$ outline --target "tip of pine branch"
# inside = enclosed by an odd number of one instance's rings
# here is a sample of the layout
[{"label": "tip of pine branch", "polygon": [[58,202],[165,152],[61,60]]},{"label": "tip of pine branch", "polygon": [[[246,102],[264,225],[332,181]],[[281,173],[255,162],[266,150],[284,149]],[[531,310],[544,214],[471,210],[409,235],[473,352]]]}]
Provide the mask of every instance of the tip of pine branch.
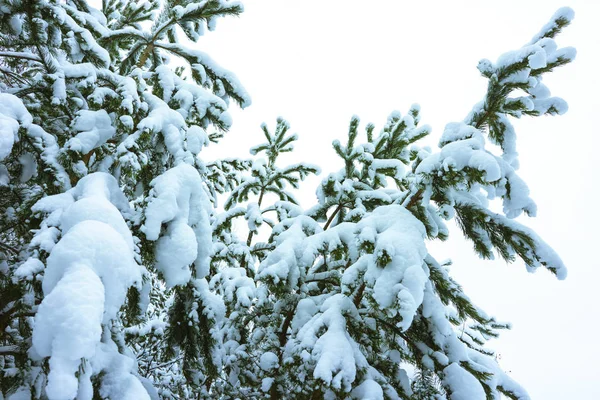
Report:
[{"label": "tip of pine branch", "polygon": [[529,44],[533,44],[544,38],[554,38],[562,29],[570,24],[574,17],[574,11],[569,7],[562,7],[556,11],[549,22],[545,25],[543,27],[538,34],[533,37]]},{"label": "tip of pine branch", "polygon": [[552,21],[556,21],[563,20],[568,23],[570,23],[574,18],[574,11],[572,8],[568,7],[563,7],[558,10],[555,13],[552,18]]}]

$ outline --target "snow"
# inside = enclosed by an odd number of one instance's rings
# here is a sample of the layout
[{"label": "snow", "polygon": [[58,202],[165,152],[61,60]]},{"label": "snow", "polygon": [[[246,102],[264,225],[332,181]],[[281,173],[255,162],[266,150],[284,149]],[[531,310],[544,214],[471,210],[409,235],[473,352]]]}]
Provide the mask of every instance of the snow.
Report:
[{"label": "snow", "polygon": [[[165,276],[167,285],[172,286],[183,284],[190,280],[191,272],[188,265],[194,263],[196,270],[196,277],[201,278],[208,274],[209,262],[212,251],[212,231],[208,215],[212,207],[204,190],[202,179],[195,168],[186,164],[180,164],[155,178],[151,183],[152,188],[149,201],[145,213],[145,221],[141,229],[145,234],[147,239],[153,241],[158,240],[156,250],[158,266]],[[159,239],[163,224],[167,224],[167,232]]]},{"label": "snow", "polygon": [[454,123],[448,123],[445,128],[439,141],[439,146],[442,147],[449,143],[461,140],[469,139],[475,136],[479,133],[477,129],[471,126],[460,123],[452,122]]},{"label": "snow", "polygon": [[269,391],[274,381],[274,379],[272,378],[264,378],[262,381],[261,386],[261,390],[266,393],[267,392]]},{"label": "snow", "polygon": [[444,384],[448,386],[451,392],[450,399],[453,400],[485,400],[486,396],[485,392],[481,385],[475,377],[468,372],[457,363],[452,363],[444,369]]},{"label": "snow", "polygon": [[487,384],[492,387],[498,387],[514,396],[520,400],[530,400],[530,397],[526,391],[503,371],[499,367],[495,361],[475,351],[471,351],[470,355],[472,359],[484,369],[494,372],[490,379],[488,379]]},{"label": "snow", "polygon": [[56,182],[56,184],[64,189],[70,189],[70,183],[68,175],[57,159],[59,155],[59,146],[54,136],[46,132],[39,126],[32,123],[29,125],[27,121],[23,121],[23,125],[27,130],[27,134],[35,147],[41,154],[41,159],[50,169],[54,175]]},{"label": "snow", "polygon": [[149,400],[149,396],[140,379],[129,372],[135,369],[135,361],[131,358],[119,353],[116,344],[105,337],[110,334],[105,327],[103,342],[99,343],[96,348],[96,355],[91,361],[91,369],[98,372],[102,371],[106,373],[101,382],[99,393],[103,398],[117,398],[127,400]]},{"label": "snow", "polygon": [[163,273],[165,281],[172,286],[186,284],[191,277],[191,271],[188,267],[196,260],[198,252],[198,245],[196,241],[196,237],[193,229],[183,221],[177,220],[170,224],[164,236],[160,237],[156,243],[156,268]]},{"label": "snow", "polygon": [[[114,178],[106,173],[94,173],[80,180],[76,187],[65,193],[41,199],[33,208],[36,212],[49,212],[59,219],[62,236],[55,245],[57,236],[52,235],[51,246],[44,247],[51,253],[47,258],[42,286],[45,296],[35,317],[33,337],[33,347],[41,357],[50,357],[50,372],[46,390],[50,399],[66,399],[75,397],[79,386],[84,392],[89,375],[82,375],[83,383],[79,384],[75,374],[78,370],[82,359],[94,359],[101,338],[102,326],[115,317],[124,302],[128,287],[141,284],[141,270],[135,262],[131,234],[117,206],[126,211],[128,205]],[[23,276],[34,273],[40,264],[32,259],[22,266]],[[33,242],[39,241],[50,232],[57,232],[56,228],[50,227],[38,231]]]},{"label": "snow", "polygon": [[192,154],[197,155],[202,149],[204,147],[208,146],[209,142],[208,136],[204,129],[196,125],[193,125],[188,128],[186,136],[186,140],[187,148]]},{"label": "snow", "polygon": [[546,52],[542,50],[538,50],[533,54],[528,57],[529,63],[530,68],[535,69],[539,69],[544,68],[547,66],[546,57]]},{"label": "snow", "polygon": [[152,332],[161,335],[163,334],[165,329],[168,325],[167,322],[164,321],[165,315],[160,315],[159,318],[146,321],[142,326],[131,326],[124,329],[124,332],[128,335],[144,336]]},{"label": "snow", "polygon": [[76,136],[68,141],[66,147],[72,150],[85,154],[102,145],[116,134],[116,130],[112,125],[112,120],[105,110],[92,111],[86,110],[80,110],[75,120],[73,129],[79,132]]},{"label": "snow", "polygon": [[546,99],[538,99],[534,100],[534,110],[538,112],[541,115],[549,113],[554,114],[562,115],[568,111],[568,104],[563,99],[555,97],[551,97]]},{"label": "snow", "polygon": [[45,197],[37,201],[32,207],[32,212],[37,212],[49,214],[53,213],[55,211],[61,211],[71,205],[74,201],[73,196],[68,192],[62,193],[51,196]]},{"label": "snow", "polygon": [[204,308],[203,312],[209,319],[213,319],[219,323],[223,320],[226,312],[226,307],[223,301],[222,297],[212,292],[206,279],[204,277],[199,279],[194,279],[190,282],[194,285],[194,295],[198,297],[202,302]]},{"label": "snow", "polygon": [[278,364],[278,359],[277,355],[272,352],[264,352],[260,357],[260,362],[259,360],[260,368],[266,371],[273,370],[271,369],[277,368]]},{"label": "snow", "polygon": [[245,108],[251,104],[251,98],[238,79],[233,73],[221,67],[207,54],[196,49],[189,49],[176,43],[160,43],[161,47],[172,51],[176,54],[186,54],[188,58],[194,60],[191,64],[198,64],[202,65],[207,74],[214,77],[215,82],[219,80],[226,84],[231,88],[231,92],[237,96],[240,100],[240,107]]},{"label": "snow", "polygon": [[[558,254],[532,230],[513,220],[509,220],[500,215],[495,214],[492,218],[504,224],[517,231],[521,231],[527,235],[532,239],[534,244],[533,249],[530,249],[529,256],[532,257],[532,261],[528,266],[528,271],[533,272],[540,266],[542,265],[555,274],[558,279],[563,280],[567,278],[567,269],[565,265]],[[536,252],[534,257],[533,250]]]},{"label": "snow", "polygon": [[[163,94],[163,101],[178,104],[172,108],[181,115],[185,119],[192,120],[196,119],[207,125],[209,120],[216,119],[223,125],[227,127],[231,126],[231,118],[227,111],[227,103],[224,99],[202,87],[187,81],[176,75],[170,68],[165,67],[156,71],[160,80],[167,83],[166,90]],[[177,49],[181,51],[187,52],[189,50]]]},{"label": "snow", "polygon": [[92,220],[102,222],[111,226],[121,237],[127,245],[131,252],[133,249],[133,240],[129,228],[123,219],[118,209],[109,201],[103,197],[95,196],[93,197],[84,197],[74,203],[65,210],[61,219],[60,228],[63,236],[67,234],[70,229],[87,220]]},{"label": "snow", "polygon": [[262,224],[263,220],[262,214],[260,208],[257,203],[252,202],[247,205],[246,213],[245,217],[248,222],[248,226],[249,230],[255,232],[258,228]]},{"label": "snow", "polygon": [[377,159],[372,162],[369,167],[369,173],[372,178],[376,172],[382,169],[390,169],[395,171],[394,178],[400,180],[404,178],[407,169],[405,164],[398,160],[392,159]]},{"label": "snow", "polygon": [[220,286],[219,291],[223,298],[223,300],[230,304],[235,303],[236,307],[242,307],[246,308],[251,306],[256,296],[256,286],[254,280],[246,276],[246,269],[230,267],[222,270],[213,277],[210,282],[211,290],[216,290],[218,283]]},{"label": "snow", "polygon": [[[537,209],[535,202],[529,197],[530,191],[525,182],[513,171],[509,171],[506,175],[506,182],[510,184],[510,196],[503,196],[503,211],[508,218],[515,218],[521,215],[522,211],[525,210],[529,216],[535,216]],[[504,194],[499,191],[498,195]]]},{"label": "snow", "polygon": [[52,226],[49,227],[42,223],[41,229],[39,230],[31,241],[31,246],[41,248],[39,249],[43,250],[48,253],[52,250],[56,243],[60,235],[60,233],[58,229]]},{"label": "snow", "polygon": [[105,298],[104,286],[98,276],[89,266],[84,263],[73,262],[52,291],[46,295],[36,315],[33,337],[33,345],[37,353],[43,357],[50,357],[50,370],[46,391],[49,398],[53,400],[74,398],[77,393],[78,382],[75,374],[78,370],[82,358],[91,358],[95,353],[96,344],[100,340]]},{"label": "snow", "polygon": [[423,289],[428,277],[422,267],[423,260],[427,253],[424,242],[425,230],[421,222],[414,217],[409,211],[399,205],[380,206],[370,215],[366,217],[356,225],[355,232],[359,233],[369,227],[377,232],[374,254],[376,258],[389,257],[389,262],[383,266],[379,261],[369,264],[365,273],[365,281],[373,285],[373,297],[381,309],[386,309],[391,316],[398,312],[403,319],[398,325],[403,331],[410,327],[414,316],[423,299]]},{"label": "snow", "polygon": [[[129,247],[116,230],[106,223],[92,220],[85,220],[71,228],[54,247],[47,261],[43,284],[44,293],[48,294],[52,292],[56,285],[70,273],[72,263],[84,264],[91,269],[102,279],[106,294],[106,299],[104,306],[104,323],[114,318],[125,299],[127,288],[133,284],[141,280],[140,272],[133,260],[133,255]],[[111,248],[111,252],[106,252],[101,249]]]},{"label": "snow", "polygon": [[22,184],[28,181],[33,177],[37,177],[37,163],[34,156],[30,153],[24,153],[20,155],[18,160],[22,167],[21,175],[19,179]]},{"label": "snow", "polygon": [[90,174],[80,179],[75,188],[68,192],[77,200],[82,198],[93,197],[97,197],[104,198],[114,205],[121,213],[126,214],[129,212],[130,207],[127,199],[121,190],[117,181],[113,176],[107,173],[98,172]]},{"label": "snow", "polygon": [[437,170],[442,170],[447,171],[452,168],[458,170],[462,170],[468,167],[484,172],[485,181],[492,182],[501,178],[501,169],[495,156],[484,150],[485,141],[480,131],[474,127],[461,123],[450,123],[446,127],[439,144],[443,146],[439,153],[435,153],[429,156],[420,163],[416,170],[417,173],[430,174]]},{"label": "snow", "polygon": [[[307,349],[311,354],[311,358],[315,363],[313,377],[321,380],[326,384],[335,388],[350,391],[357,374],[357,369],[365,367],[367,362],[358,345],[346,331],[346,319],[349,315],[358,318],[357,311],[350,299],[342,294],[337,294],[327,299],[320,308],[320,312],[301,328],[296,337],[299,347]],[[321,328],[325,328],[325,332],[320,337],[316,336]],[[287,347],[293,348],[292,344]]]},{"label": "snow", "polygon": [[39,273],[44,270],[44,265],[41,261],[36,258],[30,258],[18,267],[14,274],[17,277],[21,278],[32,279],[34,275]]},{"label": "snow", "polygon": [[569,7],[563,7],[558,9],[552,17],[549,22],[542,27],[538,34],[536,34],[530,42],[530,44],[536,43],[541,39],[546,36],[546,33],[558,26],[557,21],[562,20],[569,22],[573,20],[574,16],[574,11]]},{"label": "snow", "polygon": [[356,399],[367,400],[383,400],[384,396],[383,391],[380,385],[375,381],[371,379],[367,379],[357,386],[354,389],[351,393],[351,396]]},{"label": "snow", "polygon": [[20,388],[19,390],[12,394],[8,396],[6,400],[29,400],[32,398],[32,394],[30,390],[27,388]]},{"label": "snow", "polygon": [[0,160],[4,159],[11,153],[13,144],[17,141],[18,137],[17,134],[19,125],[17,121],[4,115],[0,114],[0,126],[2,127],[0,131]]},{"label": "snow", "polygon": [[193,163],[193,157],[185,151],[183,143],[184,136],[183,132],[186,126],[185,120],[183,116],[169,107],[168,104],[157,97],[146,93],[143,98],[150,106],[150,113],[136,126],[140,131],[161,132],[167,150],[173,155],[177,163],[184,162]]},{"label": "snow", "polygon": [[0,161],[4,160],[11,152],[15,142],[18,142],[18,131],[20,124],[26,127],[31,124],[32,118],[19,98],[11,94],[4,93],[0,93]]},{"label": "snow", "polygon": [[316,253],[315,243],[309,243],[303,240],[307,235],[308,230],[314,232],[323,230],[315,221],[308,217],[304,216],[299,216],[292,221],[292,225],[286,230],[278,234],[276,240],[277,245],[275,248],[260,265],[258,270],[257,279],[273,281],[276,284],[282,283],[292,287],[296,286],[300,278],[301,274],[305,273],[305,268],[310,257],[314,257]]},{"label": "snow", "polygon": [[0,164],[0,186],[7,186],[10,182],[10,178],[8,170],[5,165]]},{"label": "snow", "polygon": [[13,33],[18,36],[22,31],[22,25],[24,17],[24,15],[23,15],[16,14],[11,16],[9,20],[9,24],[11,28]]},{"label": "snow", "polygon": [[304,298],[299,301],[296,307],[296,310],[291,324],[292,330],[296,332],[303,326],[317,313],[319,309],[317,305],[313,299],[309,298]]}]

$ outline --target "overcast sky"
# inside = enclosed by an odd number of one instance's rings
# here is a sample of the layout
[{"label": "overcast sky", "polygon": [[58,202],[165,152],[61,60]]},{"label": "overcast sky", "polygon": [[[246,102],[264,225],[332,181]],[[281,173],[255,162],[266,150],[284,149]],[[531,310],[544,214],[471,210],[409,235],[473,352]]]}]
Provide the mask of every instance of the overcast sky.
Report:
[{"label": "overcast sky", "polygon": [[[323,176],[342,167],[330,145],[335,138],[344,139],[350,117],[355,114],[381,128],[389,112],[398,108],[404,115],[413,102],[422,106],[422,121],[434,127],[430,143],[436,143],[446,123],[463,119],[485,92],[486,83],[475,67],[481,58],[495,59],[503,52],[519,48],[531,38],[560,6],[570,5],[575,11],[575,22],[557,39],[559,46],[575,46],[579,51],[575,62],[554,72],[544,80],[554,94],[566,99],[571,109],[565,116],[532,118],[515,122],[521,163],[520,175],[526,180],[538,205],[538,218],[520,220],[534,229],[557,250],[569,268],[568,280],[558,281],[544,269],[530,275],[519,262],[507,266],[503,261],[479,261],[469,244],[455,228],[448,243],[428,245],[438,259],[453,258],[452,274],[464,287],[467,294],[489,314],[513,323],[513,328],[490,345],[501,354],[501,366],[526,387],[533,399],[600,399],[599,299],[600,267],[596,254],[600,240],[598,157],[600,127],[595,116],[599,114],[600,2],[588,0],[574,1],[390,1],[245,0],[245,13],[238,19],[220,20],[216,31],[202,38],[198,46],[237,75],[253,97],[253,105],[245,110],[232,109],[234,126],[223,142],[202,152],[204,158],[248,156],[248,148],[262,140],[259,124],[264,121],[273,127],[277,116],[284,116],[301,138],[290,161],[303,160],[321,165]],[[319,178],[308,181],[299,197],[306,207],[313,205]]]}]

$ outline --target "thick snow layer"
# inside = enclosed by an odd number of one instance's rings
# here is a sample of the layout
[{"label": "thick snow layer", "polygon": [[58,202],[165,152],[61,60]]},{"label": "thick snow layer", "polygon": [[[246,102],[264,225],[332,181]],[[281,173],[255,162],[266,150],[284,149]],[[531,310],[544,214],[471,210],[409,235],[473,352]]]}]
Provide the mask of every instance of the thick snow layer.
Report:
[{"label": "thick snow layer", "polygon": [[77,199],[88,197],[103,197],[108,200],[123,213],[129,212],[129,204],[127,199],[121,190],[117,181],[113,176],[107,173],[97,172],[82,178],[72,192],[74,197]]},{"label": "thick snow layer", "polygon": [[196,279],[190,280],[194,287],[194,295],[201,299],[204,308],[203,313],[210,319],[218,321],[223,320],[226,312],[226,308],[224,303],[222,297],[214,293],[210,290],[208,282],[204,277],[200,279]]},{"label": "thick snow layer", "polygon": [[209,142],[208,136],[205,130],[200,127],[196,125],[192,125],[187,129],[186,140],[187,148],[192,154],[197,155],[201,151],[203,147],[208,146]]},{"label": "thick snow layer", "polygon": [[66,192],[42,198],[33,205],[32,210],[34,212],[39,212],[43,213],[50,214],[56,211],[61,211],[65,209],[69,206],[74,203],[73,195],[69,192]]},{"label": "thick snow layer", "polygon": [[262,370],[267,371],[268,371],[277,367],[278,365],[278,359],[277,355],[272,352],[266,352],[261,355],[260,359],[260,363],[259,363]]},{"label": "thick snow layer", "polygon": [[150,105],[150,112],[136,127],[141,131],[148,131],[162,134],[165,146],[175,159],[176,163],[185,162],[192,164],[194,159],[191,153],[185,150],[184,142],[186,125],[185,118],[178,112],[170,108],[166,102],[153,95],[146,93],[143,99]]},{"label": "thick snow layer", "polygon": [[546,52],[542,50],[539,50],[534,53],[528,57],[529,65],[532,69],[539,69],[544,68],[548,65],[547,64]]},{"label": "thick snow layer", "polygon": [[254,280],[248,277],[245,269],[230,267],[220,271],[211,278],[210,285],[211,289],[214,289],[218,284],[222,296],[225,301],[230,304],[235,301],[236,306],[247,308],[251,306],[256,295],[256,286]]},{"label": "thick snow layer", "polygon": [[384,396],[383,391],[380,385],[375,381],[371,379],[366,379],[351,392],[351,396],[356,399],[367,400],[383,400]]},{"label": "thick snow layer", "polygon": [[32,398],[32,394],[29,388],[21,388],[14,393],[9,395],[6,399],[7,400],[29,400]]},{"label": "thick snow layer", "polygon": [[[537,209],[537,207],[535,203],[529,196],[530,191],[527,185],[514,171],[509,169],[509,171],[506,175],[506,183],[504,186],[510,185],[510,196],[503,196],[503,211],[508,218],[515,218],[519,216],[524,209],[530,216],[535,216]],[[497,190],[497,195],[505,195],[501,191]]]},{"label": "thick snow layer", "polygon": [[[276,284],[281,281],[294,288],[300,278],[317,280],[327,272],[306,275],[306,269],[311,267],[324,249],[331,251],[346,245],[352,259],[358,259],[351,267],[346,269],[342,278],[343,287],[356,287],[358,278],[362,275],[367,286],[366,290],[383,310],[390,315],[400,315],[398,326],[403,330],[407,330],[424,298],[425,283],[428,277],[423,265],[423,260],[427,254],[424,242],[425,234],[424,226],[404,207],[397,205],[380,207],[357,223],[342,223],[325,231],[309,217],[297,217],[290,226],[274,238],[278,246],[260,265],[258,278],[271,280]],[[349,318],[360,318],[352,300],[344,294],[335,294],[321,303],[310,297],[299,301],[291,327],[296,336],[286,347],[286,353],[290,356],[301,353],[305,348],[314,364],[313,376],[338,389],[351,390],[359,370],[368,366],[363,354],[347,331],[346,322]],[[373,244],[373,253],[359,257],[359,248],[369,242]],[[366,382],[364,389],[370,388],[370,395],[377,397],[382,392]]]},{"label": "thick snow layer", "polygon": [[60,280],[67,275],[71,264],[75,263],[84,264],[94,271],[102,280],[106,293],[106,299],[104,307],[104,323],[115,316],[124,301],[128,287],[141,280],[140,271],[133,259],[132,251],[119,233],[109,225],[99,221],[87,220],[77,224],[68,231],[54,247],[48,259],[43,282],[43,290],[46,295],[50,294]]},{"label": "thick snow layer", "polygon": [[302,263],[298,258],[302,259],[302,252],[306,249],[306,255],[310,257],[313,249],[310,246],[306,247],[307,243],[302,240],[306,237],[305,229],[310,226],[314,229],[322,229],[313,219],[303,216],[299,216],[294,220],[292,225],[285,231],[279,234],[276,239],[277,245],[276,247],[259,266],[257,278],[262,279],[267,279],[271,280],[276,284],[280,282],[285,282],[288,286],[295,287],[302,272]]},{"label": "thick snow layer", "polygon": [[[133,239],[118,207],[127,212],[129,206],[114,177],[104,173],[96,173],[87,176],[79,181],[76,187],[65,193],[41,199],[33,208],[35,212],[50,213],[45,223],[51,220],[60,227],[62,236],[55,245],[57,235],[44,239],[50,234],[59,231],[54,227],[47,227],[37,232],[32,243],[38,242],[49,251],[42,286],[45,296],[35,317],[33,337],[33,347],[41,357],[50,357],[50,372],[46,392],[51,400],[73,398],[78,394],[84,398],[89,398],[91,369],[88,364],[86,372],[77,379],[75,375],[84,359],[94,361],[101,338],[102,327],[115,317],[125,300],[128,287],[141,284],[141,270],[134,260]],[[21,266],[22,276],[28,276],[37,272],[39,266],[33,258]],[[137,379],[129,375],[133,382],[126,387],[142,386]],[[144,398],[137,394],[128,398]]]},{"label": "thick snow layer", "polygon": [[90,220],[103,222],[109,225],[118,232],[131,251],[133,251],[133,240],[129,228],[123,219],[118,209],[109,201],[105,198],[98,196],[93,197],[86,197],[79,200],[65,210],[62,217],[60,226],[63,236],[72,228],[83,221]]},{"label": "thick snow layer", "polygon": [[291,324],[292,330],[296,332],[316,314],[319,309],[313,298],[304,298],[299,301],[296,307],[296,310]]},{"label": "thick snow layer", "polygon": [[41,261],[36,258],[30,258],[19,267],[18,267],[14,274],[17,278],[23,278],[32,279],[33,275],[41,272],[44,270],[44,265]]},{"label": "thick snow layer", "polygon": [[458,363],[452,363],[444,369],[444,384],[450,388],[451,391],[450,400],[486,400],[486,395],[484,389],[475,377],[463,368]]},{"label": "thick snow layer", "polygon": [[183,221],[176,220],[169,224],[168,228],[165,234],[158,239],[156,243],[156,267],[163,275],[165,280],[168,284],[173,286],[186,284],[191,277],[191,271],[188,267],[197,259],[198,247],[196,237],[193,229]]},{"label": "thick snow layer", "polygon": [[162,225],[176,219],[188,220],[195,206],[204,207],[200,199],[203,192],[202,181],[198,173],[193,167],[184,164],[173,168],[154,179],[151,183],[152,189],[151,194],[151,198],[146,210],[145,221],[142,230],[149,240],[158,240]]},{"label": "thick snow layer", "polygon": [[385,169],[395,170],[394,178],[400,180],[404,178],[407,169],[406,165],[399,160],[393,159],[375,159],[369,166],[369,176],[373,177],[378,170]]},{"label": "thick snow layer", "polygon": [[[423,260],[427,254],[424,241],[425,233],[424,226],[406,208],[396,205],[378,207],[373,213],[362,220],[356,225],[355,232],[364,236],[366,232],[373,230],[375,245],[374,255],[375,259],[366,268],[364,280],[373,286],[373,296],[380,308],[385,309],[393,315],[398,312],[403,319],[399,326],[404,330],[408,329],[417,310],[423,300],[423,290],[428,277],[423,267]],[[380,265],[377,259],[388,258],[389,262],[385,265]],[[351,275],[344,276],[343,282],[351,282]],[[355,273],[351,269],[350,274]]]},{"label": "thick snow layer", "polygon": [[5,93],[0,93],[0,162],[10,154],[14,143],[18,141],[18,129],[21,124],[30,125],[32,118],[19,98],[13,95]]},{"label": "thick snow layer", "polygon": [[78,371],[82,358],[90,358],[94,356],[96,345],[100,339],[105,300],[104,285],[96,273],[85,262],[79,263],[75,258],[69,264],[60,280],[45,297],[39,308],[35,318],[35,326],[33,334],[33,345],[38,354],[43,357],[50,357],[50,372],[46,389],[49,399],[73,399],[77,395],[78,381],[74,374]]},{"label": "thick snow layer", "polygon": [[[299,331],[296,338],[297,342],[288,344],[287,351],[291,351],[297,346],[311,353],[311,358],[315,365],[313,375],[316,378],[337,389],[350,390],[355,379],[358,369],[365,368],[368,364],[358,345],[347,332],[345,319],[349,317],[358,318],[358,313],[351,299],[341,294],[337,294],[327,299],[320,308],[320,312],[308,321]],[[322,335],[316,336],[321,330],[325,330]]]},{"label": "thick snow layer", "polygon": [[[39,126],[32,123],[32,117],[18,97],[5,93],[0,93],[0,161],[4,160],[11,152],[14,144],[19,141],[19,128],[24,128],[29,141],[40,155],[41,160],[52,172],[59,185],[66,190],[70,188],[69,178],[63,167],[58,163],[59,147],[54,136],[46,132]],[[23,183],[37,173],[38,166],[29,153],[25,153],[19,159],[23,169],[20,179]],[[0,185],[6,185],[11,179],[5,166],[0,165]]]},{"label": "thick snow layer", "polygon": [[[186,283],[191,277],[189,266],[193,263],[196,268],[196,278],[202,278],[208,274],[210,257],[212,253],[212,231],[208,215],[212,207],[204,190],[202,180],[196,169],[188,164],[182,163],[159,176],[151,182],[152,189],[150,193],[150,199],[145,214],[145,222],[141,229],[149,240],[158,240],[156,249],[157,265],[165,277],[167,285],[172,286]],[[159,239],[163,224],[167,225],[166,233]]]},{"label": "thick snow layer", "polygon": [[495,156],[488,152],[484,149],[485,141],[480,131],[473,127],[462,123],[450,123],[446,127],[440,143],[443,147],[439,153],[434,153],[421,162],[417,168],[416,172],[429,174],[439,170],[443,170],[447,171],[451,168],[459,170],[469,167],[484,172],[485,181],[492,182],[501,178],[501,169]]},{"label": "thick snow layer", "polygon": [[[95,371],[103,371],[107,374],[103,376],[100,388],[99,393],[103,398],[130,400],[149,400],[150,398],[147,391],[138,377],[134,376],[131,372],[135,367],[135,361],[131,358],[119,353],[116,344],[110,340],[104,340],[96,346],[96,356],[91,362],[91,368]],[[105,331],[103,335],[106,336],[108,332]]]},{"label": "thick snow layer", "polygon": [[104,110],[93,111],[85,110],[80,110],[75,120],[73,129],[79,133],[67,142],[67,148],[85,154],[102,145],[116,134],[116,130],[108,113]]}]

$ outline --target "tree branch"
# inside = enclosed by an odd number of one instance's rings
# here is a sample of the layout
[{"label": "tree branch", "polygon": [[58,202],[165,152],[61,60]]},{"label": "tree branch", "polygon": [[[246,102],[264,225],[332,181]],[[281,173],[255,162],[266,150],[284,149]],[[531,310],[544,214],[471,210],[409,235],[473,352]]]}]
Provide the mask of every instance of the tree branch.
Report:
[{"label": "tree branch", "polygon": [[24,59],[38,62],[43,63],[43,60],[39,57],[33,54],[29,53],[22,52],[0,51],[0,57],[15,58]]},{"label": "tree branch", "polygon": [[18,255],[20,251],[15,248],[2,242],[0,242],[0,249],[2,249],[7,250],[12,252],[16,255]]},{"label": "tree branch", "polygon": [[333,212],[329,218],[324,226],[324,230],[327,230],[335,217],[341,210],[343,208],[343,204],[339,204],[338,206]]}]

